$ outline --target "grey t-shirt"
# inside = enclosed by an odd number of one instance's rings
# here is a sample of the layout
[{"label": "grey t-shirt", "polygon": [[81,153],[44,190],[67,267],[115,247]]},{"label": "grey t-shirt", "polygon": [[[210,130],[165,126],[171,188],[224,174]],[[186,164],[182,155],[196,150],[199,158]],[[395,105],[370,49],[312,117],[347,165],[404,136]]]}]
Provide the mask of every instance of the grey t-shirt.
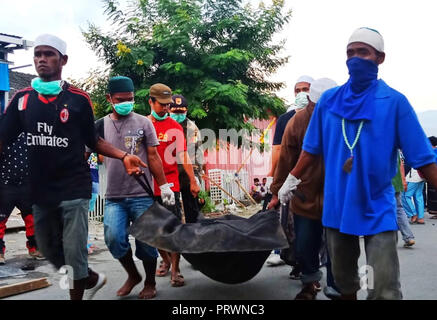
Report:
[{"label": "grey t-shirt", "polygon": [[[158,146],[159,144],[153,124],[149,119],[136,113],[132,112],[127,116],[119,120],[112,120],[108,114],[104,119],[104,139],[119,149],[138,156],[144,162],[148,165],[147,151],[147,147]],[[107,177],[106,199],[151,196],[139,184],[135,179],[127,174],[121,160],[105,157],[105,161]],[[148,168],[143,168],[150,185],[153,191],[153,186],[151,174]]]}]

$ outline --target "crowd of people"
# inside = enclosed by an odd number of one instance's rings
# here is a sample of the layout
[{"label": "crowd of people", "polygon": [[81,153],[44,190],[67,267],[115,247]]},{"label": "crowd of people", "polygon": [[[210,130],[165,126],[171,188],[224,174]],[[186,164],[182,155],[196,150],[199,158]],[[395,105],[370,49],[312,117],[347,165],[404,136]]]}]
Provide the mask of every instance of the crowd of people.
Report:
[{"label": "crowd of people", "polygon": [[[326,266],[327,286],[323,292],[332,299],[355,300],[361,287],[358,275],[359,241],[363,236],[367,263],[373,270],[374,282],[368,290],[368,299],[402,299],[397,242],[400,229],[406,247],[416,244],[408,223],[424,224],[423,188],[425,179],[433,191],[437,185],[436,137],[427,138],[408,99],[378,78],[378,69],[385,59],[384,42],[380,32],[369,28],[360,28],[354,31],[347,44],[346,53],[350,79],[340,87],[330,78],[299,77],[295,85],[295,106],[278,118],[272,150],[272,166],[267,178],[254,180],[250,194],[257,203],[263,202],[263,211],[280,210],[282,224],[289,243],[289,249],[274,252],[266,264],[286,263],[293,267],[289,278],[301,280],[302,288],[295,298],[299,300],[314,300],[321,289],[322,266]],[[0,191],[0,263],[5,263],[4,228],[13,207],[19,208],[26,225],[27,246],[31,258],[40,259],[46,258],[58,269],[66,265],[72,267],[70,294],[71,300],[91,299],[107,281],[105,274],[93,271],[88,265],[88,210],[94,206],[98,185],[97,163],[104,161],[107,172],[107,187],[105,197],[104,238],[109,251],[127,273],[127,279],[117,292],[117,296],[127,296],[143,279],[135,264],[127,228],[157,201],[167,208],[183,222],[192,223],[198,220],[200,181],[205,169],[202,159],[192,158],[188,149],[202,141],[198,127],[187,117],[189,102],[181,95],[175,95],[167,85],[160,83],[150,86],[148,101],[152,113],[146,117],[134,112],[135,95],[133,80],[123,75],[109,78],[106,97],[112,108],[111,113],[95,122],[92,103],[87,93],[62,80],[62,71],[68,60],[66,43],[56,36],[45,34],[35,39],[34,64],[38,74],[29,87],[20,91],[12,98],[0,123],[1,180]],[[175,287],[183,286],[185,281],[179,266],[180,254],[156,249],[136,239],[135,255],[142,263],[146,277],[139,299],[153,299],[157,294],[155,277],[170,274],[170,284]],[[437,208],[429,208],[431,214]]]}]

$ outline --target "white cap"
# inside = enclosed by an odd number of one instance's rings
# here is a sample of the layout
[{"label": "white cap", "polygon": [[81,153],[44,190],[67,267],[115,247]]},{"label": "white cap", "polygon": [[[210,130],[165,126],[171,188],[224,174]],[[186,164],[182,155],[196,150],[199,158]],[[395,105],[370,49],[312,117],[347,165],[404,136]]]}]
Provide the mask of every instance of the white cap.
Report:
[{"label": "white cap", "polygon": [[323,93],[327,90],[337,86],[337,84],[334,80],[327,78],[321,78],[316,80],[311,84],[309,95],[310,100],[314,103],[317,103]]},{"label": "white cap", "polygon": [[36,38],[34,45],[35,49],[38,46],[49,46],[54,48],[59,51],[62,55],[66,55],[66,49],[67,45],[66,42],[55,36],[50,34],[42,34]]},{"label": "white cap", "polygon": [[380,33],[376,30],[370,28],[364,27],[363,27],[354,31],[354,32],[351,36],[348,42],[348,45],[355,42],[361,42],[367,44],[371,46],[376,50],[380,52],[384,52],[384,42],[383,38]]},{"label": "white cap", "polygon": [[289,106],[286,112],[290,112],[290,111],[295,109],[295,105],[294,104],[290,106]]},{"label": "white cap", "polygon": [[312,82],[315,80],[311,77],[306,75],[302,75],[304,76],[299,77],[296,82],[297,85],[297,83],[306,82],[312,84]]}]

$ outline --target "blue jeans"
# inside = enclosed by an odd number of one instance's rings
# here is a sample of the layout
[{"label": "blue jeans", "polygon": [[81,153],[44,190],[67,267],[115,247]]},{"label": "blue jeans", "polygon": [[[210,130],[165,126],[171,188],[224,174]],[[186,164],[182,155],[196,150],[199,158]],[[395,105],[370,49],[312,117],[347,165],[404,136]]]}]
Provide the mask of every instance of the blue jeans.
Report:
[{"label": "blue jeans", "polygon": [[[106,199],[105,203],[104,224],[104,234],[105,242],[109,250],[115,259],[120,259],[126,255],[131,247],[129,241],[129,237],[128,230],[131,222],[133,222],[143,214],[154,202],[153,198],[149,197],[139,197],[135,198]],[[136,248],[135,254],[138,259],[143,260],[149,260],[158,258],[158,253],[156,249],[142,242],[135,240]]]},{"label": "blue jeans", "polygon": [[410,218],[417,215],[419,219],[424,218],[424,205],[423,190],[425,182],[423,181],[416,183],[412,182],[408,182],[408,186],[407,191],[403,193],[402,203],[407,214]]},{"label": "blue jeans", "polygon": [[403,241],[406,242],[410,240],[410,239],[414,239],[414,236],[410,228],[407,216],[402,205],[400,192],[396,192],[395,197],[396,197],[397,211],[397,221],[399,229],[402,235]]},{"label": "blue jeans", "polygon": [[315,220],[294,214],[294,225],[296,237],[295,239],[296,251],[296,259],[302,270],[302,283],[305,284],[321,280],[323,273],[319,270],[320,264],[319,253],[322,243],[323,226],[320,220]]}]

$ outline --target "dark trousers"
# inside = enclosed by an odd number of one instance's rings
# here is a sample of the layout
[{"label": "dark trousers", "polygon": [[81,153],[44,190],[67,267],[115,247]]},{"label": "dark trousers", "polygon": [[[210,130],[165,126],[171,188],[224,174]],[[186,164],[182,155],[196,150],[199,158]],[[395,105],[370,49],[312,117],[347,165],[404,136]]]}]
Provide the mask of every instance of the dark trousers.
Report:
[{"label": "dark trousers", "polygon": [[281,225],[283,229],[289,244],[289,248],[283,249],[280,252],[280,258],[287,264],[291,266],[297,266],[296,257],[295,239],[296,237],[295,233],[294,220],[294,214],[289,209],[289,205],[288,203],[284,205],[280,204],[281,220]]},{"label": "dark trousers", "polygon": [[311,219],[295,214],[294,217],[294,225],[296,237],[295,241],[296,251],[296,259],[302,270],[302,283],[304,284],[322,280],[322,272],[319,270],[320,264],[319,254],[322,243],[323,226],[320,220]]},{"label": "dark trousers", "polygon": [[327,274],[326,275],[327,286],[334,288],[338,293],[339,291],[339,290],[335,283],[334,278],[332,273],[332,269],[331,260],[329,254],[327,255],[326,270]]},{"label": "dark trousers", "polygon": [[[402,299],[399,261],[397,251],[397,231],[389,231],[363,237],[366,255],[367,265],[360,271],[366,271],[368,299],[373,300],[393,300]],[[329,252],[332,264],[332,270],[335,281],[342,294],[347,295],[353,294],[360,290],[364,286],[364,281],[359,276],[359,270],[358,261],[360,254],[360,241],[358,236],[341,233],[338,229],[327,228],[326,233]]]},{"label": "dark trousers", "polygon": [[32,211],[32,204],[30,200],[30,193],[28,184],[25,184],[20,186],[8,185],[1,185],[0,188],[0,253],[4,255],[5,247],[4,237],[6,229],[6,224],[15,206],[20,210],[22,218],[25,224],[27,241],[26,245],[29,251],[35,251],[37,247],[35,239],[34,222]]},{"label": "dark trousers", "polygon": [[263,212],[267,211],[267,207],[273,196],[271,193],[267,193],[264,198],[263,208],[262,210]]},{"label": "dark trousers", "polygon": [[197,222],[198,216],[200,212],[199,204],[198,199],[193,196],[190,190],[190,184],[186,185],[181,184],[181,195],[183,202],[184,211],[186,223],[193,223]]}]

